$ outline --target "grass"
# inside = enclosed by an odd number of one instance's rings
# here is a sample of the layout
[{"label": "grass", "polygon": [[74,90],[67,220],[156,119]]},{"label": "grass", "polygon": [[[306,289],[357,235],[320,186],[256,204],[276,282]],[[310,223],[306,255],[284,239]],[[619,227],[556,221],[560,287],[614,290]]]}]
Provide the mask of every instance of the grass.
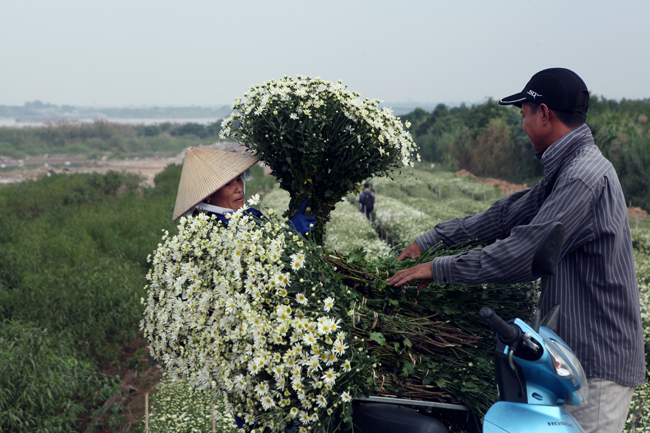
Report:
[{"label": "grass", "polygon": [[[181,167],[173,165],[156,178],[157,188],[141,190],[138,178],[121,173],[56,175],[0,188],[0,322],[4,324],[1,355],[4,368],[0,368],[0,380],[5,398],[0,398],[0,414],[7,414],[6,418],[0,418],[0,430],[11,432],[31,432],[42,426],[43,431],[73,431],[88,422],[106,399],[106,392],[115,392],[115,380],[104,377],[99,367],[119,364],[124,345],[134,337],[141,315],[140,297],[144,294],[147,255],[156,247],[160,235],[151,226],[173,230],[170,217]],[[24,404],[17,405],[17,395],[25,396]]]},{"label": "grass", "polygon": [[27,323],[11,320],[0,323],[0,417],[0,424],[2,431],[13,432],[53,432],[66,431],[81,418],[88,414],[88,407],[106,401],[115,391],[116,380],[101,374],[93,363],[80,358],[73,344],[73,339],[62,335],[53,335],[43,328]]}]

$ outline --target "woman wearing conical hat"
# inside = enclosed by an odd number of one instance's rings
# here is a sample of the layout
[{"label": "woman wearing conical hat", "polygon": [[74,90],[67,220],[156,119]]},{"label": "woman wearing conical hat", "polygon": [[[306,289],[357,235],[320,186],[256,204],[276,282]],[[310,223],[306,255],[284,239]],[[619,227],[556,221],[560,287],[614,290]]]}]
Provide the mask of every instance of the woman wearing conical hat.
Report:
[{"label": "woman wearing conical hat", "polygon": [[[189,148],[185,155],[173,217],[174,221],[182,216],[189,216],[199,212],[205,212],[214,216],[227,226],[228,222],[227,214],[232,213],[246,206],[245,201],[245,180],[253,180],[249,168],[259,161],[258,157],[246,154],[206,149]],[[313,229],[316,220],[314,216],[303,214],[309,200],[305,200],[289,223],[298,231],[303,234]],[[246,213],[258,218],[262,217],[261,211],[253,208],[247,208]]]}]

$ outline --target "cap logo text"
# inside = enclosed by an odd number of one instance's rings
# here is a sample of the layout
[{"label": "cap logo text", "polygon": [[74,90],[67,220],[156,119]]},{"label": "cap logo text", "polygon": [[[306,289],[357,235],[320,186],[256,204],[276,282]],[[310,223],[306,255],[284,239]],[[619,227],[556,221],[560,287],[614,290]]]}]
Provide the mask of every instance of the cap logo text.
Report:
[{"label": "cap logo text", "polygon": [[539,94],[536,92],[532,90],[530,90],[526,93],[530,95],[535,99],[538,96],[544,96],[540,94]]}]

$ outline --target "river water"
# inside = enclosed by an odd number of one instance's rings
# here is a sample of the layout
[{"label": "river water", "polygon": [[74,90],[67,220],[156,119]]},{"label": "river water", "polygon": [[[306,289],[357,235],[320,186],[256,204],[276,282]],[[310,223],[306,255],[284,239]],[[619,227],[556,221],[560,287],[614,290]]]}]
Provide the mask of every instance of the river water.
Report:
[{"label": "river water", "polygon": [[[130,118],[126,119],[122,118],[103,118],[102,120],[110,122],[128,124],[138,124],[153,125],[167,122],[180,124],[189,123],[196,123],[206,125],[213,123],[220,119],[214,118],[161,118],[149,119],[145,118],[135,119]],[[0,127],[40,127],[48,125],[48,123],[33,121],[35,122],[17,122],[15,118],[10,118],[0,117]],[[83,122],[91,122],[95,119],[77,119],[74,121]]]}]

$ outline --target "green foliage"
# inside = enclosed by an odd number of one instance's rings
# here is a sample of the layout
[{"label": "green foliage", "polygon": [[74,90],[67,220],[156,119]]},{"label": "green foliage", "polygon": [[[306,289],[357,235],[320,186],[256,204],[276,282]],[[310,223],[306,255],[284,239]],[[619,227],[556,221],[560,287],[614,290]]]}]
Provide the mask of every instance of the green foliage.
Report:
[{"label": "green foliage", "polygon": [[[0,188],[0,318],[5,321],[0,327],[0,405],[0,419],[5,423],[14,407],[14,390],[20,388],[25,396],[37,394],[39,403],[53,412],[43,412],[28,403],[22,406],[20,420],[13,419],[14,424],[0,424],[1,431],[40,431],[72,431],[79,421],[71,415],[89,418],[93,406],[105,401],[114,383],[97,373],[98,359],[112,359],[120,347],[120,336],[136,327],[141,312],[138,302],[146,266],[144,259],[159,241],[158,228],[176,229],[171,220],[181,167],[173,164],[155,178],[156,187],[139,191],[137,178],[123,174],[54,176]],[[471,205],[480,206],[497,198],[494,189],[447,172],[417,173],[416,178],[397,178],[397,182],[376,183],[382,195],[399,200],[400,207],[409,207],[428,215],[427,222],[432,227],[437,219],[445,219],[473,212]],[[640,228],[633,237],[641,297],[644,330],[650,329],[648,317],[650,270],[648,235]],[[629,128],[632,120],[636,127],[622,130],[632,138],[618,145],[620,149],[643,134],[633,131],[649,126],[623,114],[602,124]],[[247,183],[247,195],[268,190],[275,179],[258,175],[261,168],[254,167],[255,183]],[[647,385],[636,390],[631,413],[635,411],[637,401],[650,399]],[[610,127],[611,149],[616,147],[619,132]],[[650,418],[647,408],[643,413],[642,427]],[[650,352],[650,339],[646,331],[646,353]],[[169,134],[159,134],[158,138],[174,139]],[[406,348],[406,341],[402,340],[397,348]],[[600,125],[591,125],[597,136]],[[353,238],[353,233],[340,239]],[[44,378],[40,382],[29,378]]]},{"label": "green foliage", "polygon": [[608,110],[590,115],[589,124],[592,129],[596,143],[605,157],[611,161],[617,171],[626,199],[635,206],[650,210],[650,125],[647,114],[631,114],[622,108],[618,111]]},{"label": "green foliage", "polygon": [[[498,178],[513,182],[533,184],[543,176],[544,169],[537,159],[522,127],[518,107],[500,107],[495,101],[489,100],[483,104],[450,108],[440,103],[431,113],[418,109],[402,117],[411,122],[414,140],[421,148],[422,155],[425,160],[440,163],[450,170],[465,169],[478,176]],[[591,128],[596,144],[616,168],[626,199],[634,205],[650,211],[650,110],[650,99],[613,101],[594,95],[590,101],[587,123]]]},{"label": "green foliage", "polygon": [[[328,224],[328,229],[325,240],[324,245],[328,250],[346,254],[356,250],[362,252],[362,257],[371,260],[387,256],[391,250],[385,242],[377,237],[377,233],[372,227],[364,214],[360,212],[356,198],[352,197],[352,203],[344,201],[338,203],[331,214],[331,220]],[[280,213],[287,209],[291,197],[285,190],[276,189],[263,196],[262,203],[266,209],[272,208],[275,212]]]},{"label": "green foliage", "polygon": [[402,117],[413,124],[411,129],[416,143],[420,146],[423,159],[443,164],[450,170],[466,169],[476,175],[487,177],[493,177],[520,183],[543,176],[543,168],[536,158],[521,125],[521,119],[517,108],[499,106],[497,102],[490,99],[484,103],[468,107],[463,104],[459,107],[449,108],[443,104],[438,105],[431,113],[418,109]]},{"label": "green foliage", "polygon": [[180,166],[169,167],[155,178],[156,188],[140,190],[138,177],[122,173],[55,175],[0,188],[0,320],[5,323],[0,329],[0,431],[70,431],[84,419],[91,417],[92,408],[107,399],[105,388],[112,390],[112,382],[98,373],[98,364],[116,361],[125,340],[132,337],[141,317],[142,308],[139,303],[145,279],[146,256],[157,244],[159,235],[150,226],[174,229],[171,219],[173,203],[180,176]]},{"label": "green foliage", "polygon": [[[632,230],[632,237],[634,252],[635,265],[639,289],[641,316],[644,339],[646,366],[650,366],[650,228]],[[624,430],[630,432],[635,422],[640,431],[646,431],[650,426],[650,407],[647,403],[650,399],[650,384],[646,378],[646,383],[636,388],[630,408],[627,422]],[[641,420],[636,420],[636,415],[640,409]]]},{"label": "green foliage", "polygon": [[40,127],[25,128],[9,127],[0,127],[0,154],[15,157],[48,153],[67,154],[85,154],[91,157],[106,155],[120,158],[136,155],[143,157],[154,155],[159,152],[170,153],[177,153],[188,147],[204,144],[206,140],[217,141],[221,123],[215,122],[206,126],[197,123],[173,124],[168,122],[157,125],[135,125],[115,123],[99,120],[91,123],[72,123],[63,121]]},{"label": "green foliage", "polygon": [[66,432],[71,431],[78,418],[87,416],[92,405],[104,401],[116,391],[116,384],[114,379],[99,374],[96,367],[90,363],[79,359],[69,340],[60,335],[56,337],[51,335],[48,331],[30,324],[14,321],[0,322],[0,401],[0,430],[4,432]]},{"label": "green foliage", "polygon": [[169,194],[164,194],[164,177],[173,177],[164,172],[157,179],[161,187],[138,194],[138,177],[113,172],[106,175],[93,174],[54,175],[0,189],[0,224],[6,233],[1,237],[0,261],[0,319],[18,319],[32,322],[56,332],[68,331],[74,337],[79,348],[101,357],[111,356],[108,342],[118,342],[123,332],[137,325],[141,310],[138,304],[144,279],[145,258],[158,241],[149,224],[171,228]]},{"label": "green foliage", "polygon": [[374,215],[373,224],[382,237],[398,248],[404,248],[414,241],[415,237],[431,229],[439,222],[450,219],[478,213],[486,209],[495,201],[504,196],[500,191],[489,185],[481,183],[472,176],[462,177],[450,172],[421,170],[415,169],[411,173],[397,175],[394,182],[387,178],[376,178],[371,181],[377,194]]},{"label": "green foliage", "polygon": [[364,295],[363,303],[357,306],[359,314],[358,322],[353,331],[356,336],[360,337],[377,361],[377,367],[373,374],[377,393],[419,399],[449,402],[453,399],[464,402],[479,419],[497,399],[494,377],[493,354],[493,331],[480,320],[478,312],[483,306],[489,306],[506,318],[518,317],[526,321],[532,316],[537,296],[537,287],[532,283],[508,284],[487,284],[480,287],[432,283],[425,290],[416,290],[417,281],[407,287],[387,287],[385,279],[399,270],[430,261],[435,257],[462,253],[470,248],[460,245],[452,249],[424,253],[420,259],[397,262],[395,257],[369,262],[352,253],[349,257],[333,258],[328,261],[334,265],[343,283]]}]

